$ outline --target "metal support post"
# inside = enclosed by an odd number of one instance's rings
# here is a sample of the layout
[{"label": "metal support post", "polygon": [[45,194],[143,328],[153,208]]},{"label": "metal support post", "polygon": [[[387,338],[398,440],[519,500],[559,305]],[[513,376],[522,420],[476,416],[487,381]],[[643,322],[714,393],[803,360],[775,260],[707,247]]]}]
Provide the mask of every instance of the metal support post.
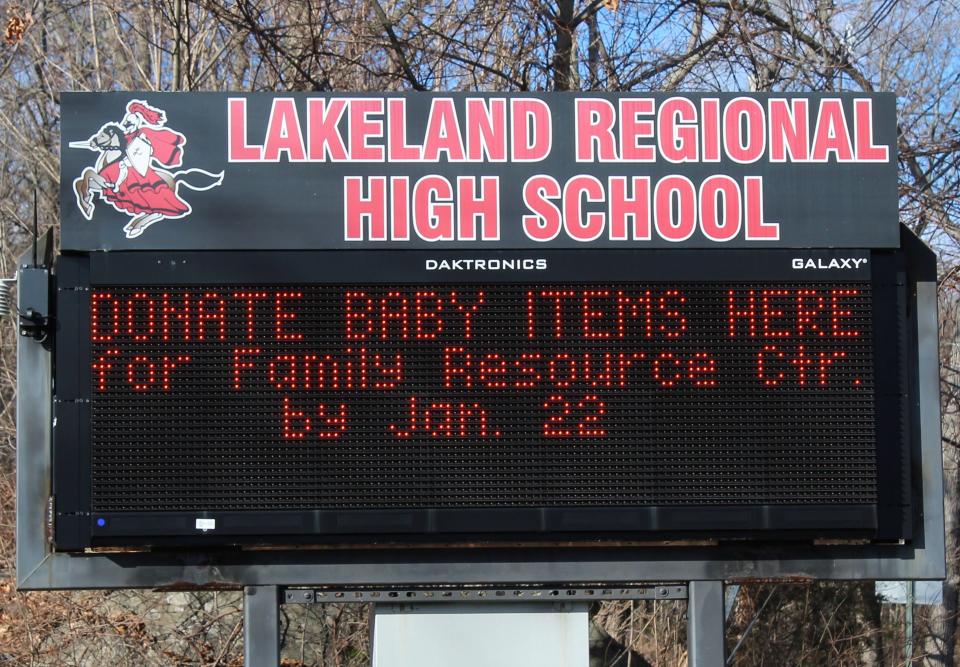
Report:
[{"label": "metal support post", "polygon": [[244,643],[245,667],[277,667],[280,662],[280,636],[279,591],[277,586],[247,586],[244,590]]},{"label": "metal support post", "polygon": [[910,580],[904,583],[907,583],[905,614],[905,660],[906,664],[911,664],[913,660],[914,648],[914,615],[915,593],[915,580]]},{"label": "metal support post", "polygon": [[725,663],[724,630],[724,602],[722,581],[690,581],[688,591],[688,653],[689,667],[722,667]]}]

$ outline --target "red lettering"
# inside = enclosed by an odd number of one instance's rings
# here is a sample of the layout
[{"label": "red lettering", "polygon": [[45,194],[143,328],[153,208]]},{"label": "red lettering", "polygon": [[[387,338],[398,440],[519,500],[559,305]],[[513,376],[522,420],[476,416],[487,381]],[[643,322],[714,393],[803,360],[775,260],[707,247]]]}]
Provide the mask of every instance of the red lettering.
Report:
[{"label": "red lettering", "polygon": [[218,340],[226,340],[226,307],[225,300],[219,297],[218,293],[212,292],[207,292],[203,296],[197,303],[197,340],[205,340],[206,323],[212,322],[219,330]]},{"label": "red lettering", "polygon": [[777,386],[785,376],[783,372],[778,370],[771,374],[770,363],[764,358],[767,354],[771,355],[776,359],[783,359],[786,355],[774,345],[765,345],[758,354],[757,371],[757,377],[762,380],[766,386]]},{"label": "red lettering", "polygon": [[699,352],[694,354],[688,363],[688,378],[694,381],[694,385],[700,387],[709,387],[716,386],[717,382],[715,378],[717,370],[717,365],[715,360],[706,353]]},{"label": "red lettering", "polygon": [[275,331],[277,340],[298,340],[303,338],[302,333],[289,333],[285,332],[284,325],[285,322],[296,319],[296,314],[284,310],[284,300],[300,299],[303,296],[301,292],[277,292],[275,300]]},{"label": "red lettering", "polygon": [[[344,218],[345,240],[350,241],[363,241],[365,237],[364,229],[369,240],[387,240],[386,214],[387,208],[387,188],[386,177],[374,176],[366,178],[348,175],[344,180]],[[369,193],[364,197],[363,188],[364,180],[368,185]]]},{"label": "red lettering", "polygon": [[[821,352],[819,355],[819,385],[827,385],[827,370],[830,365],[833,365],[835,360],[845,358],[847,353],[840,351],[836,351],[831,354],[826,352]],[[855,383],[859,383],[858,379]]]},{"label": "red lettering", "polygon": [[784,317],[784,310],[780,309],[775,309],[775,299],[778,297],[790,297],[790,290],[772,289],[774,290],[762,290],[761,295],[761,304],[763,331],[763,337],[783,338],[792,336],[790,330],[780,329],[778,330],[771,328],[777,323],[772,320]]},{"label": "red lettering", "polygon": [[635,176],[631,178],[631,196],[627,192],[627,177],[613,176],[608,179],[609,197],[609,220],[610,226],[609,237],[613,240],[627,240],[627,227],[632,221],[632,240],[649,240],[651,236],[650,203],[650,178],[645,176]]},{"label": "red lettering", "polygon": [[639,307],[643,306],[643,335],[648,338],[653,337],[653,320],[652,316],[653,304],[651,293],[648,289],[642,296],[628,296],[618,291],[617,307],[618,319],[618,337],[624,338],[626,318],[636,319],[639,314]]},{"label": "red lettering", "polygon": [[572,431],[566,428],[561,428],[566,418],[571,413],[570,404],[565,401],[561,395],[553,395],[548,398],[543,407],[548,410],[553,409],[554,413],[549,416],[543,427],[543,437],[568,437],[572,435]]},{"label": "red lettering", "polygon": [[[246,320],[247,340],[254,340],[255,336],[255,301],[268,298],[269,294],[265,292],[238,292],[233,294],[233,297],[244,301],[246,305]],[[164,304],[164,314],[166,317],[167,308]],[[166,328],[164,334],[164,339],[166,339]]]},{"label": "red lettering", "polygon": [[827,162],[832,152],[837,162],[848,162],[853,160],[853,151],[841,99],[821,99],[817,125],[813,141],[811,159],[816,162]]},{"label": "red lettering", "polygon": [[798,348],[796,357],[790,361],[797,367],[798,384],[802,386],[806,385],[807,367],[813,364],[813,359],[806,356],[805,350],[803,345],[799,345]]},{"label": "red lettering", "polygon": [[459,240],[476,240],[478,225],[480,230],[481,240],[498,240],[500,227],[499,214],[499,177],[480,176],[480,191],[476,192],[476,178],[467,176],[462,176],[457,178],[457,223]]},{"label": "red lettering", "polygon": [[[550,299],[554,302],[554,333],[556,338],[561,338],[563,333],[563,300],[576,296],[576,292],[568,290],[551,291],[540,291],[539,297]],[[534,296],[532,292],[528,292],[528,305],[527,320],[528,337],[532,338],[535,337],[535,321]]]},{"label": "red lettering", "polygon": [[440,160],[440,153],[445,153],[448,162],[463,162],[465,153],[455,106],[452,98],[433,98],[424,140],[423,155],[423,160],[435,162]]},{"label": "red lettering", "polygon": [[347,100],[316,98],[307,99],[309,156],[312,161],[322,161],[341,162],[348,160],[345,144],[338,128],[340,122],[347,107]]},{"label": "red lettering", "polygon": [[551,176],[537,175],[527,180],[523,189],[523,198],[526,206],[534,215],[522,215],[522,223],[525,233],[530,239],[543,242],[552,240],[559,234],[563,225],[563,217],[557,205],[550,201],[561,197],[561,188],[556,179]]},{"label": "red lettering", "polygon": [[300,410],[292,410],[290,397],[284,396],[283,400],[282,421],[283,426],[282,437],[286,439],[304,439],[306,435],[311,429],[312,419],[305,415],[304,411]]},{"label": "red lettering", "polygon": [[678,163],[698,160],[698,147],[697,110],[692,101],[686,98],[673,97],[665,101],[660,107],[657,120],[658,126],[658,141],[661,155],[669,162]]},{"label": "red lettering", "polygon": [[375,389],[395,389],[403,379],[401,354],[397,353],[394,356],[394,362],[391,366],[386,363],[387,355],[374,354],[373,361],[373,367],[378,372],[381,379],[376,380],[373,385]]},{"label": "red lettering", "polygon": [[400,292],[389,292],[380,301],[381,330],[380,335],[381,339],[389,339],[391,328],[399,328],[400,337],[404,340],[408,338],[409,321],[408,316],[408,299]]},{"label": "red lettering", "polygon": [[[666,333],[666,338],[679,338],[686,329],[686,319],[681,311],[680,306],[686,302],[686,297],[676,290],[668,290],[659,299],[659,310],[665,318],[670,318],[667,322],[660,325],[659,330]],[[675,305],[671,311],[668,300],[672,300]],[[672,328],[668,327],[668,323],[672,323]]]},{"label": "red lettering", "polygon": [[670,175],[657,182],[654,191],[655,212],[654,221],[657,230],[661,237],[668,241],[679,242],[686,240],[693,234],[696,228],[696,217],[697,199],[694,185],[687,177],[676,175]]},{"label": "red lettering", "polygon": [[463,316],[464,330],[464,339],[470,339],[472,335],[472,318],[476,311],[484,302],[484,293],[480,290],[476,295],[476,301],[471,305],[455,292],[450,292],[450,300],[451,306],[455,306],[458,313]]},{"label": "red lettering", "polygon": [[490,353],[480,359],[478,365],[479,369],[478,376],[478,380],[488,388],[504,388],[509,385],[505,380],[496,378],[501,378],[507,372],[507,362],[501,358],[500,354]]},{"label": "red lettering", "polygon": [[[554,383],[555,386],[563,388],[569,387],[577,379],[576,368],[576,360],[567,353],[560,353],[553,356],[548,365],[550,381]],[[564,368],[566,374],[563,376]]]},{"label": "red lettering", "polygon": [[426,292],[417,291],[414,298],[414,324],[416,332],[416,339],[436,339],[439,333],[443,332],[443,321],[440,316],[443,309],[441,300],[434,291]]},{"label": "red lettering", "polygon": [[243,162],[260,161],[262,146],[258,145],[251,145],[247,143],[246,98],[229,98],[228,103],[228,160],[232,162]]},{"label": "red lettering", "polygon": [[[297,390],[297,355],[278,355],[275,360],[270,362],[268,368],[268,378],[271,385],[278,389],[282,389]],[[277,365],[286,367],[286,375],[282,375],[278,380],[277,375]]]},{"label": "red lettering", "polygon": [[[370,316],[374,311],[374,304],[372,299],[367,297],[366,292],[346,292],[345,297],[345,327],[347,340],[363,340],[374,331],[374,321]],[[363,304],[363,308],[358,310],[355,305],[358,301]]]},{"label": "red lettering", "polygon": [[[672,353],[665,352],[658,355],[658,356],[653,362],[653,377],[664,387],[674,387],[683,377],[682,368],[683,364],[681,360],[675,357]],[[664,365],[672,366],[672,375],[665,375]]]},{"label": "red lettering", "polygon": [[583,213],[582,208],[582,202],[600,203],[605,200],[603,185],[595,177],[587,175],[578,175],[569,179],[564,188],[563,200],[564,204],[564,226],[569,237],[577,241],[586,242],[598,239],[603,232],[605,224],[605,214],[595,211]]},{"label": "red lettering", "polygon": [[507,158],[507,114],[506,99],[498,98],[486,100],[482,98],[467,98],[465,105],[466,109],[466,121],[468,160],[475,162],[505,162]]},{"label": "red lettering", "polygon": [[522,353],[518,361],[515,362],[521,377],[527,379],[519,379],[515,382],[514,387],[523,389],[535,387],[541,379],[536,367],[532,365],[523,363],[525,362],[541,360],[541,353]]},{"label": "red lettering", "polygon": [[749,290],[746,304],[738,308],[734,289],[728,291],[728,305],[729,337],[735,337],[737,332],[737,319],[742,318],[748,319],[749,327],[748,329],[750,337],[756,337],[756,301],[753,290]]},{"label": "red lettering", "polygon": [[[110,293],[100,292],[93,292],[91,296],[91,341],[108,341],[112,340],[114,335],[119,335],[120,319],[120,301],[113,298]],[[109,311],[112,321],[112,327],[108,327],[109,332],[102,331],[102,319],[100,302],[107,301],[110,305]]]},{"label": "red lettering", "polygon": [[842,329],[841,327],[843,318],[851,317],[853,314],[851,310],[843,308],[841,301],[846,297],[855,296],[859,293],[857,289],[836,289],[831,291],[831,319],[832,335],[839,337],[855,337],[859,336],[859,331],[851,329]]},{"label": "red lettering", "polygon": [[255,355],[259,355],[261,352],[260,348],[235,348],[233,354],[233,360],[232,364],[233,374],[233,387],[236,391],[241,389],[241,372],[246,369],[252,369],[256,366],[253,361],[243,361],[244,357]]},{"label": "red lettering", "polygon": [[399,241],[407,241],[410,237],[409,177],[403,176],[394,176],[390,178],[391,196],[390,207],[391,215],[391,226],[392,240]]},{"label": "red lettering", "polygon": [[389,133],[389,141],[388,150],[390,162],[416,162],[422,160],[421,147],[416,145],[407,145],[406,140],[406,98],[392,98],[387,101]]},{"label": "red lettering", "polygon": [[[146,341],[155,333],[155,302],[145,293],[135,293],[131,298],[127,300],[127,331],[128,335],[132,335],[135,341]],[[146,305],[145,321],[138,322],[137,313],[137,303],[139,302]]]},{"label": "red lettering", "polygon": [[[798,290],[796,299],[797,303],[797,330],[799,336],[810,335],[815,334],[819,336],[824,336],[825,332],[817,323],[817,319],[821,314],[825,307],[825,298],[815,290]],[[813,304],[808,305],[812,299]]]},{"label": "red lettering", "polygon": [[769,100],[770,145],[770,162],[785,162],[789,160],[797,162],[808,162],[808,105],[806,99],[796,99],[789,101],[785,99],[776,98]]},{"label": "red lettering", "polygon": [[127,364],[127,375],[128,383],[133,386],[134,391],[147,391],[156,383],[156,366],[148,356],[136,356],[133,361]]},{"label": "red lettering", "polygon": [[603,437],[606,432],[603,428],[599,428],[599,424],[605,412],[605,404],[595,395],[586,395],[577,405],[577,409],[582,412],[593,405],[593,412],[586,414],[578,424],[578,435],[581,437]]},{"label": "red lettering", "polygon": [[650,98],[628,98],[619,100],[620,160],[627,162],[653,162],[655,158],[654,146],[648,145],[639,145],[638,138],[654,138],[654,124],[652,120],[640,120],[639,116],[651,116],[654,112],[654,101]]},{"label": "red lettering", "polygon": [[384,150],[383,146],[369,144],[369,140],[383,137],[383,119],[370,119],[371,114],[384,114],[384,100],[380,98],[357,98],[351,100],[349,110],[350,125],[349,129],[351,153],[350,160],[364,162],[382,162],[384,158]]},{"label": "red lettering", "polygon": [[190,361],[190,357],[186,355],[179,355],[175,357],[167,356],[163,356],[162,360],[161,369],[162,385],[165,392],[171,390],[171,374],[174,369],[181,365]]},{"label": "red lettering", "polygon": [[701,100],[701,122],[703,130],[702,143],[702,162],[719,162],[721,141],[720,132],[720,104],[718,98],[706,98]]},{"label": "red lettering", "polygon": [[855,147],[857,161],[864,162],[885,162],[889,161],[888,147],[884,145],[874,145],[873,140],[873,121],[872,99],[854,99]]},{"label": "red lettering", "polygon": [[317,416],[320,423],[329,428],[315,431],[315,436],[320,439],[338,439],[347,429],[347,406],[341,403],[336,413],[327,415],[327,405],[320,403],[317,409]]},{"label": "red lettering", "polygon": [[448,347],[444,349],[443,359],[444,371],[443,369],[444,387],[450,388],[454,387],[453,380],[460,375],[464,387],[468,388],[472,387],[471,360],[471,355],[462,347]]},{"label": "red lettering", "polygon": [[420,237],[428,242],[455,240],[453,190],[452,185],[445,177],[437,175],[427,175],[417,181],[412,190],[414,227]]},{"label": "red lettering", "polygon": [[189,293],[182,294],[181,304],[179,308],[174,305],[169,294],[164,293],[162,297],[161,308],[161,329],[162,337],[164,341],[170,340],[171,332],[171,319],[180,323],[184,342],[190,340],[190,297]]},{"label": "red lettering", "polygon": [[746,223],[745,239],[750,240],[776,240],[780,238],[778,223],[768,223],[764,221],[763,204],[763,188],[762,177],[756,176],[746,176],[744,180],[744,216]]},{"label": "red lettering", "polygon": [[[591,321],[605,317],[605,313],[601,310],[594,310],[590,302],[591,298],[602,298],[607,299],[611,296],[609,290],[593,291],[587,291],[583,292],[583,330],[585,338],[609,338],[614,335],[611,331],[597,330],[592,329]],[[618,318],[619,330],[618,332],[622,338],[622,318]]]},{"label": "red lettering", "polygon": [[582,98],[575,101],[576,124],[576,158],[578,162],[614,161],[618,159],[613,129],[616,119],[616,111],[611,103],[603,99]]},{"label": "red lettering", "polygon": [[511,108],[511,121],[512,149],[511,162],[532,162],[544,160],[550,154],[552,143],[552,121],[550,107],[541,100],[530,98],[512,98],[510,102]]},{"label": "red lettering", "polygon": [[760,102],[752,98],[740,97],[732,100],[725,106],[723,114],[724,130],[724,143],[726,152],[731,159],[739,163],[751,163],[757,161],[764,153],[766,142],[765,111]]},{"label": "red lettering", "polygon": [[705,236],[712,241],[721,242],[728,241],[736,237],[741,228],[741,196],[739,186],[735,180],[726,175],[715,175],[707,178],[701,185],[699,196],[699,208],[701,228]]},{"label": "red lettering", "polygon": [[119,349],[108,349],[104,354],[99,356],[98,360],[92,364],[93,370],[97,373],[98,381],[98,391],[106,391],[107,387],[106,383],[107,371],[113,368],[112,364],[108,362],[108,358],[121,355]]},{"label": "red lettering", "polygon": [[408,412],[409,426],[407,430],[403,431],[393,424],[389,424],[389,430],[393,432],[396,438],[410,438],[416,429],[416,418],[417,412],[416,401],[416,397],[413,395],[410,399],[410,404]]},{"label": "red lettering", "polygon": [[291,98],[274,98],[268,123],[267,134],[263,152],[263,160],[270,162],[279,162],[281,152],[286,152],[288,160],[292,162],[306,160],[305,149],[298,115],[295,100]]}]

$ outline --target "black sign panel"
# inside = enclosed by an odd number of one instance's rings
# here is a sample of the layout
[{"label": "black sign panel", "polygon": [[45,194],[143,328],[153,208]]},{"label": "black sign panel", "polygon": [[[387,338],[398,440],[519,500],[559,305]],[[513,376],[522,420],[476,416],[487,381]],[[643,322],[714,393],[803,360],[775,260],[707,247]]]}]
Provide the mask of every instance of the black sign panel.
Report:
[{"label": "black sign panel", "polygon": [[894,247],[898,244],[895,98],[888,94],[737,95],[733,94],[399,94],[395,95],[64,93],[62,107],[62,246],[65,250],[146,249],[573,248]]},{"label": "black sign panel", "polygon": [[61,541],[60,548],[135,543],[147,537],[162,542],[326,541],[393,537],[401,539],[577,539],[607,535],[643,537],[725,536],[905,538],[909,535],[904,408],[904,286],[897,252],[857,251],[677,251],[670,254],[630,251],[516,253],[109,253],[61,260],[61,307],[72,315],[58,339],[58,397],[82,405],[58,416],[58,447],[89,463],[77,477],[61,467],[59,498],[77,498],[78,542]]}]

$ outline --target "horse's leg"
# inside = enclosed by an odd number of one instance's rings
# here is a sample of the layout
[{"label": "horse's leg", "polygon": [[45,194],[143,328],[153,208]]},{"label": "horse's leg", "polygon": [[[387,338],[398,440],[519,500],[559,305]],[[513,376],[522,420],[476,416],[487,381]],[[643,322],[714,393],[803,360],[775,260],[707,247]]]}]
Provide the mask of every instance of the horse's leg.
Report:
[{"label": "horse's leg", "polygon": [[103,177],[96,173],[93,173],[88,180],[89,185],[88,186],[91,191],[96,191],[98,192],[108,188],[109,184]]},{"label": "horse's leg", "polygon": [[125,228],[127,238],[135,238],[142,234],[149,226],[164,219],[165,216],[159,213],[150,213],[136,218]]},{"label": "horse's leg", "polygon": [[123,230],[129,237],[129,232],[136,226],[137,226],[144,217],[146,217],[146,214],[140,214],[136,216],[131,218],[123,228]]},{"label": "horse's leg", "polygon": [[91,168],[87,168],[82,173],[80,179],[77,180],[74,187],[78,203],[82,213],[87,220],[91,219],[94,211],[94,207],[91,189],[101,189],[103,188],[90,187],[95,183],[94,179],[104,180]]}]

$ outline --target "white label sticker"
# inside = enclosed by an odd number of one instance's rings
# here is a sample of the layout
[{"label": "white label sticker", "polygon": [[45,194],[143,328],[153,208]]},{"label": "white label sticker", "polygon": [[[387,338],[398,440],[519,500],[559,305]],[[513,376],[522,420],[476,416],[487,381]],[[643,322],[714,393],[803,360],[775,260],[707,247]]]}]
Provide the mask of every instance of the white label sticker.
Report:
[{"label": "white label sticker", "polygon": [[195,527],[197,530],[201,530],[205,531],[210,530],[214,530],[216,526],[216,519],[201,518],[197,518],[195,522]]}]

